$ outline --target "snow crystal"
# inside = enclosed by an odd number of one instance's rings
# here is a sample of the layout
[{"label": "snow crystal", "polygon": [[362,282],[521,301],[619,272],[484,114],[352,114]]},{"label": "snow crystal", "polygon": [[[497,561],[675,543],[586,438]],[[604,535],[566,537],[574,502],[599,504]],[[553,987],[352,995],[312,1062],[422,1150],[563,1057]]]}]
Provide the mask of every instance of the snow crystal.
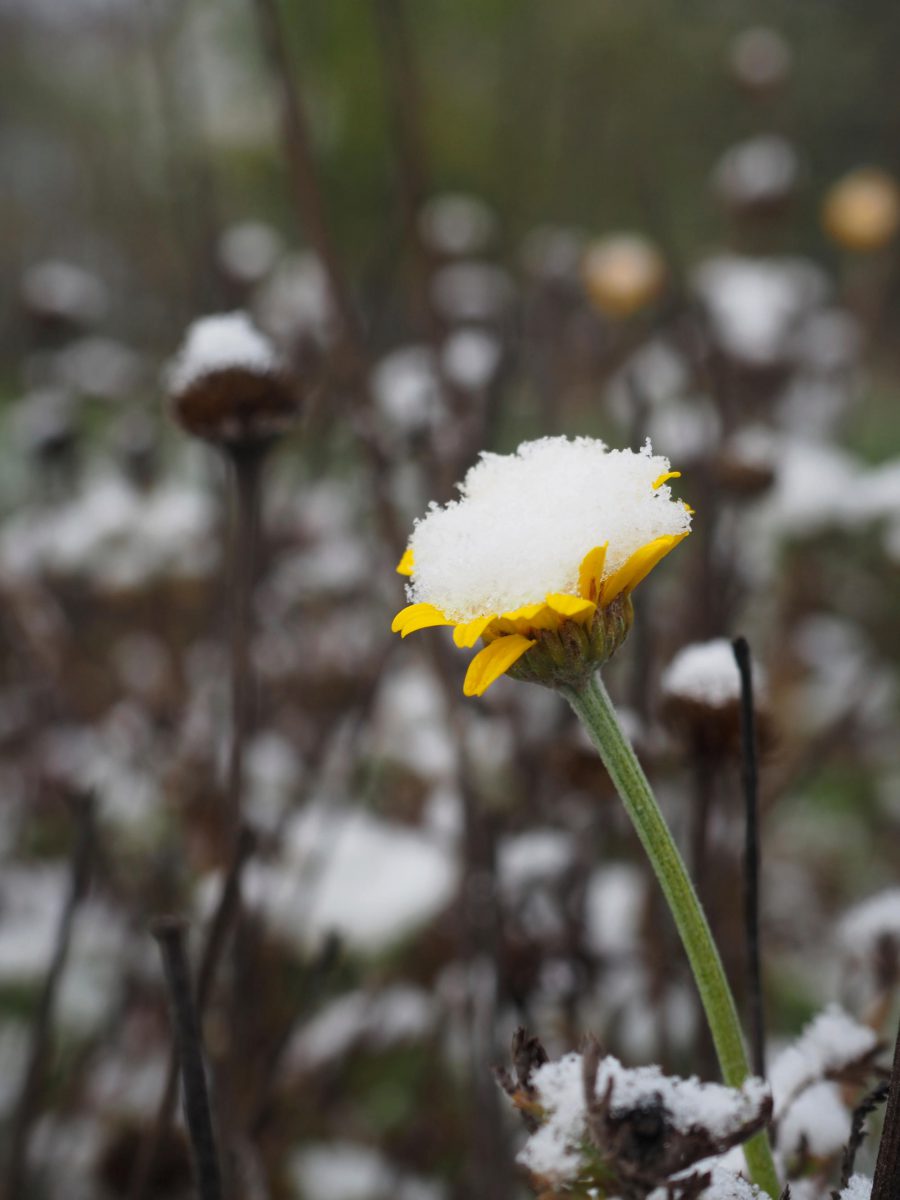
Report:
[{"label": "snow crystal", "polygon": [[869,1178],[860,1174],[854,1174],[851,1178],[846,1188],[841,1191],[840,1196],[840,1200],[870,1200],[872,1188],[872,1180]]},{"label": "snow crystal", "polygon": [[[662,691],[669,696],[683,698],[714,707],[723,707],[740,700],[741,691],[740,677],[731,642],[724,638],[718,638],[707,642],[690,644],[679,651],[664,672],[661,681]],[[753,673],[755,692],[757,697],[765,687],[764,674],[755,663]]]},{"label": "snow crystal", "polygon": [[197,320],[189,327],[182,347],[168,368],[166,382],[170,392],[178,394],[193,386],[198,380],[217,372],[238,369],[258,374],[268,374],[278,370],[280,365],[276,352],[269,340],[252,323],[248,315],[241,310],[232,313],[209,316]]},{"label": "snow crystal", "polygon": [[777,1119],[787,1109],[798,1094],[812,1084],[858,1060],[873,1051],[878,1043],[874,1030],[860,1024],[836,1005],[831,1005],[806,1026],[798,1039],[784,1050],[773,1063],[769,1075],[775,1101],[775,1115]]},{"label": "snow crystal", "polygon": [[409,600],[432,603],[453,619],[461,621],[542,601],[548,592],[577,594],[579,566],[587,551],[608,542],[605,576],[619,568],[633,552],[660,536],[682,534],[690,529],[690,516],[684,505],[673,500],[669,486],[651,487],[657,478],[669,470],[669,460],[653,453],[648,442],[642,451],[610,450],[598,439],[553,437],[521,444],[514,455],[484,453],[459,486],[462,498],[443,507],[434,506],[416,524],[411,540],[415,566]]},{"label": "snow crystal", "polygon": [[[603,1097],[609,1092],[611,1112],[636,1108],[652,1100],[664,1106],[675,1129],[683,1133],[700,1126],[715,1138],[723,1138],[758,1115],[768,1096],[767,1084],[759,1078],[747,1079],[739,1090],[712,1083],[702,1083],[695,1077],[687,1079],[665,1075],[655,1064],[627,1070],[613,1055],[601,1059],[595,1085],[595,1094]],[[545,1064],[534,1072],[531,1080],[548,1119],[529,1139],[518,1157],[520,1162],[538,1175],[553,1179],[565,1179],[577,1171],[581,1161],[580,1145],[585,1136],[585,1104],[581,1054],[568,1054],[558,1061]]]}]

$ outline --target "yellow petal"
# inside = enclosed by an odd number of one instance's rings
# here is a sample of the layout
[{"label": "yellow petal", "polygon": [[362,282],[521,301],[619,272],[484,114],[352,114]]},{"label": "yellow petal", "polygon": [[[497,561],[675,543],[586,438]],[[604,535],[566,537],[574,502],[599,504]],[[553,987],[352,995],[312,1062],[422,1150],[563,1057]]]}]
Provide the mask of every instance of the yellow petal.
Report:
[{"label": "yellow petal", "polygon": [[653,540],[633,553],[620,568],[607,578],[603,587],[601,601],[603,605],[607,605],[619,595],[630,593],[671,550],[687,536],[688,532],[678,535],[667,535]]},{"label": "yellow petal", "polygon": [[439,626],[451,626],[455,624],[433,605],[425,603],[417,603],[408,606],[396,615],[391,626],[392,632],[399,632],[404,639],[408,634],[424,628]]},{"label": "yellow petal", "polygon": [[471,661],[464,682],[463,689],[465,696],[479,696],[502,675],[534,644],[532,640],[517,634],[511,634],[497,639],[481,650]]},{"label": "yellow petal", "polygon": [[579,571],[579,595],[588,600],[595,601],[599,594],[603,571],[608,547],[608,543],[595,547],[587,553],[581,563]]},{"label": "yellow petal", "polygon": [[413,553],[412,548],[407,548],[404,553],[396,568],[396,573],[406,576],[412,576],[414,568]]},{"label": "yellow petal", "polygon": [[590,600],[564,593],[547,594],[546,600],[548,607],[565,619],[583,622],[590,620],[593,616],[596,609],[595,603]]},{"label": "yellow petal", "polygon": [[454,643],[461,648],[472,648],[496,618],[492,613],[487,616],[476,618],[474,620],[456,625],[453,635]]},{"label": "yellow petal", "polygon": [[505,612],[498,618],[494,631],[504,634],[519,634],[526,635],[535,630],[544,629],[555,630],[559,624],[559,618],[548,607],[544,602],[521,606],[516,609]]},{"label": "yellow petal", "polygon": [[679,471],[669,471],[660,475],[651,485],[654,490],[659,488],[670,479],[676,478],[680,478],[682,473]]}]

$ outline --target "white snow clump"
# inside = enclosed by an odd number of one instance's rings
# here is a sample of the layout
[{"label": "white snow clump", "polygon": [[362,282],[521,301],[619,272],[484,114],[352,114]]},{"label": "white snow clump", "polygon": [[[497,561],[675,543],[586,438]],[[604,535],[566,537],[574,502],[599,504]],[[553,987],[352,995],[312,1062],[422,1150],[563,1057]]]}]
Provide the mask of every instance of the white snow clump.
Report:
[{"label": "white snow clump", "polygon": [[[726,638],[718,638],[706,642],[689,644],[678,651],[662,675],[661,686],[664,694],[693,701],[713,707],[724,707],[739,700],[741,692],[740,676],[731,643]],[[765,687],[764,674],[754,662],[754,685],[758,695]]]},{"label": "white snow clump", "polygon": [[877,1044],[877,1036],[872,1029],[859,1023],[836,1005],[831,1005],[818,1015],[806,1026],[798,1039],[784,1050],[773,1063],[769,1075],[774,1097],[776,1120],[782,1115],[804,1089],[857,1061],[873,1051]]},{"label": "white snow clump", "polygon": [[900,943],[900,887],[885,889],[849,909],[842,918],[838,927],[838,938],[843,950],[857,960],[873,954],[881,941],[887,939]]},{"label": "white snow clump", "polygon": [[166,384],[170,393],[179,394],[207,376],[222,371],[238,369],[257,374],[267,375],[279,370],[280,362],[274,347],[267,337],[254,326],[246,312],[237,311],[230,313],[204,317],[192,323],[188,329],[182,346],[166,371]]},{"label": "white snow clump", "polygon": [[660,536],[687,534],[692,520],[686,507],[673,499],[668,485],[653,488],[653,483],[671,468],[667,458],[654,454],[648,441],[641,451],[609,450],[603,442],[589,438],[549,437],[521,444],[513,455],[483,454],[459,486],[461,498],[442,507],[435,505],[417,522],[410,542],[416,566],[408,592],[410,601],[432,603],[454,621],[462,621],[543,601],[548,592],[577,594],[580,563],[591,548],[608,542],[605,576],[611,574],[637,550]]},{"label": "white snow clump", "polygon": [[869,1177],[858,1174],[854,1174],[850,1179],[847,1187],[842,1190],[840,1194],[840,1200],[870,1200],[872,1188],[872,1181]]},{"label": "white snow clump", "polygon": [[[664,1105],[673,1128],[684,1134],[698,1126],[717,1139],[724,1139],[757,1116],[767,1101],[768,1089],[764,1080],[748,1078],[739,1090],[712,1083],[702,1083],[695,1077],[685,1079],[666,1075],[655,1064],[628,1070],[614,1056],[607,1056],[600,1062],[595,1085],[595,1095],[603,1097],[608,1093],[611,1112],[636,1108],[650,1101]],[[569,1053],[558,1061],[546,1063],[534,1072],[531,1082],[548,1119],[529,1139],[517,1160],[537,1175],[553,1180],[565,1180],[579,1171],[582,1161],[581,1146],[586,1136],[586,1118],[582,1058],[581,1054]]]}]

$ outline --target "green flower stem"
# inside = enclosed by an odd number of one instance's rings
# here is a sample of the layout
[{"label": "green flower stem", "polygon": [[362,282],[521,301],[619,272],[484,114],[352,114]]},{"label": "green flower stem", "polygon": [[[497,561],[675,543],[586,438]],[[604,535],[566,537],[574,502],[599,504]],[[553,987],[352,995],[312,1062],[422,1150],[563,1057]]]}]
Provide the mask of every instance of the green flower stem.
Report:
[{"label": "green flower stem", "polygon": [[[598,673],[579,687],[564,686],[559,689],[579,717],[605,765],[634,826],[665,895],[691,965],[713,1039],[725,1083],[737,1088],[751,1075],[736,1006],[707,921],[680,854],[636,756],[618,722],[614,708]],[[758,1134],[743,1146],[752,1181],[777,1200],[781,1193],[766,1133]]]}]

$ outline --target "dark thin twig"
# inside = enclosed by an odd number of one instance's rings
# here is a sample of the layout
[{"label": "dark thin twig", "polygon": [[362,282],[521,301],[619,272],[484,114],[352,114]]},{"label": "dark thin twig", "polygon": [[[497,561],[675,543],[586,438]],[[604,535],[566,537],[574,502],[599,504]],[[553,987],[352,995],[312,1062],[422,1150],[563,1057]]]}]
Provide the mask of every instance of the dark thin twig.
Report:
[{"label": "dark thin twig", "polygon": [[30,1130],[37,1113],[44,1072],[52,1041],[52,1022],[56,997],[69,954],[76,912],[88,889],[94,852],[95,831],[93,799],[85,796],[77,804],[78,822],[71,860],[69,891],[60,917],[53,954],[45,979],[32,1026],[28,1058],[12,1129],[10,1157],[7,1170],[6,1193],[7,1200],[16,1200],[25,1194],[26,1153]]},{"label": "dark thin twig", "polygon": [[900,1179],[900,1030],[895,1045],[885,1117],[872,1185],[871,1200],[896,1200],[898,1192],[898,1179]]},{"label": "dark thin twig", "polygon": [[152,931],[159,944],[167,983],[174,1039],[181,1067],[184,1110],[191,1143],[195,1176],[200,1200],[222,1200],[223,1195],[220,1165],[210,1107],[198,1011],[194,998],[185,946],[186,920],[176,917],[164,917],[154,921]]},{"label": "dark thin twig", "polygon": [[758,766],[751,661],[749,647],[745,638],[739,637],[733,641],[733,650],[741,680],[741,720],[742,780],[744,790],[746,825],[744,868],[744,910],[747,965],[749,1023],[753,1069],[759,1077],[765,1077],[765,1036],[762,977],[759,938],[759,878],[760,862],[759,829]]},{"label": "dark thin twig", "polygon": [[847,1187],[854,1172],[856,1156],[867,1134],[865,1124],[867,1119],[888,1097],[890,1086],[890,1080],[883,1082],[866,1094],[853,1111],[850,1134],[843,1154],[840,1187],[841,1191]]},{"label": "dark thin twig", "polygon": [[231,588],[233,609],[231,619],[231,661],[232,723],[227,792],[227,799],[233,840],[238,836],[241,820],[244,751],[251,724],[252,690],[253,685],[250,652],[252,629],[252,603],[257,574],[259,535],[260,484],[266,450],[257,445],[233,449],[229,458],[233,489],[233,532],[231,542]]},{"label": "dark thin twig", "polygon": [[[197,1005],[200,1016],[205,1012],[211,994],[216,972],[239,901],[241,876],[245,863],[255,849],[256,839],[252,831],[245,827],[241,831],[233,859],[224,882],[219,902],[209,927],[198,972]],[[176,1101],[179,1063],[174,1043],[169,1060],[165,1084],[159,1102],[154,1122],[142,1145],[134,1165],[128,1191],[128,1200],[144,1200],[153,1165],[170,1127]]]}]

